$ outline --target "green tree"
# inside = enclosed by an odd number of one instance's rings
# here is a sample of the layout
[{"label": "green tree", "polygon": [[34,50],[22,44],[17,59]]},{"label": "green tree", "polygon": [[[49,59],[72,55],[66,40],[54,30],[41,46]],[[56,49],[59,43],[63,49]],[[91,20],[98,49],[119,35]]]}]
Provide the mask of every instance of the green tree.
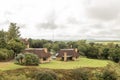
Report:
[{"label": "green tree", "polygon": [[50,51],[52,46],[52,44],[51,43],[47,43],[43,45],[43,47],[48,49],[48,51]]},{"label": "green tree", "polygon": [[0,32],[0,48],[5,48],[7,44],[6,41],[6,34],[2,29]]},{"label": "green tree", "polygon": [[113,51],[114,52],[110,54],[112,55],[110,55],[113,61],[117,63],[120,62],[120,48],[114,48]]},{"label": "green tree", "polygon": [[14,40],[10,40],[8,43],[8,49],[13,50],[15,55],[15,56],[21,52],[21,51],[25,49],[25,45],[21,42],[19,41],[21,40],[16,39]]},{"label": "green tree", "polygon": [[55,43],[53,44],[52,45],[52,49],[56,52],[60,50],[59,45],[60,44]]},{"label": "green tree", "polygon": [[10,25],[8,31],[8,40],[15,39],[20,37],[20,30],[19,32],[20,27],[17,26],[16,23],[10,23]]}]

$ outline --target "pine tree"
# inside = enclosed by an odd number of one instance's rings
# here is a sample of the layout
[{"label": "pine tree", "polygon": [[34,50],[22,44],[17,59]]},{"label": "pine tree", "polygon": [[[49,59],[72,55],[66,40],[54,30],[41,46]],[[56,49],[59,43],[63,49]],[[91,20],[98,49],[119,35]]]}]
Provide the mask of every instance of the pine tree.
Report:
[{"label": "pine tree", "polygon": [[6,34],[2,29],[0,32],[0,48],[5,48],[6,46]]},{"label": "pine tree", "polygon": [[20,30],[19,32],[20,27],[17,26],[16,23],[10,23],[10,25],[8,31],[8,40],[15,39],[20,37]]}]

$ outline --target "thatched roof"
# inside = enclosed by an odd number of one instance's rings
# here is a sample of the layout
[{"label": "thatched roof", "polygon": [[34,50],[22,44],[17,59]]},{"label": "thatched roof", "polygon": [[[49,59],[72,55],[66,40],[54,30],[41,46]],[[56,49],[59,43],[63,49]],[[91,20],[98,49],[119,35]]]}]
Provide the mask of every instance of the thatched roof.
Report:
[{"label": "thatched roof", "polygon": [[24,50],[23,53],[28,53],[26,52],[32,53],[38,55],[39,58],[47,58],[51,56],[52,55],[48,52],[47,52],[46,48],[28,48]]},{"label": "thatched roof", "polygon": [[67,55],[67,57],[79,57],[79,53],[74,49],[61,49],[58,53],[56,57],[63,57],[64,55],[65,52]]}]

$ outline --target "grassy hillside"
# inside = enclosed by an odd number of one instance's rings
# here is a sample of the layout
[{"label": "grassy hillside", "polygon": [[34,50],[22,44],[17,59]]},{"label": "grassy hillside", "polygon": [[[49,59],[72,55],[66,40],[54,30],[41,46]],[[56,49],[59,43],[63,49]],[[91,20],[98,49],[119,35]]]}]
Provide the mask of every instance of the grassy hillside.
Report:
[{"label": "grassy hillside", "polygon": [[[82,67],[94,67],[92,68],[97,67],[105,67],[108,63],[112,62],[108,60],[102,60],[92,59],[84,58],[80,58],[76,61],[67,61],[69,62],[58,61],[54,60],[49,63],[41,64],[38,66],[36,67],[39,68],[44,68],[59,69],[72,69]],[[27,66],[23,66],[14,64],[14,62],[12,61],[10,62],[0,62],[0,70],[8,70],[20,68],[26,67]]]}]

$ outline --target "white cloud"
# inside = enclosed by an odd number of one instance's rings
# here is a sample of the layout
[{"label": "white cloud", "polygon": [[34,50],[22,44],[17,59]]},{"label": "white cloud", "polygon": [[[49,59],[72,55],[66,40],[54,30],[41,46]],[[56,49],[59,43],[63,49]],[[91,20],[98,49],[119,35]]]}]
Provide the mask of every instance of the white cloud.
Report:
[{"label": "white cloud", "polygon": [[120,38],[119,34],[120,27],[119,29],[120,23],[119,25],[120,19],[120,1],[118,0],[0,0],[0,29],[4,29],[7,30],[8,28],[9,22],[16,22],[21,27],[20,32],[21,30],[22,37],[41,38],[49,39],[53,39],[53,33],[55,39],[62,39],[66,40],[69,39],[76,40],[74,39],[89,38],[94,38],[105,39],[105,37],[112,39],[118,38],[116,39],[119,39]]}]

